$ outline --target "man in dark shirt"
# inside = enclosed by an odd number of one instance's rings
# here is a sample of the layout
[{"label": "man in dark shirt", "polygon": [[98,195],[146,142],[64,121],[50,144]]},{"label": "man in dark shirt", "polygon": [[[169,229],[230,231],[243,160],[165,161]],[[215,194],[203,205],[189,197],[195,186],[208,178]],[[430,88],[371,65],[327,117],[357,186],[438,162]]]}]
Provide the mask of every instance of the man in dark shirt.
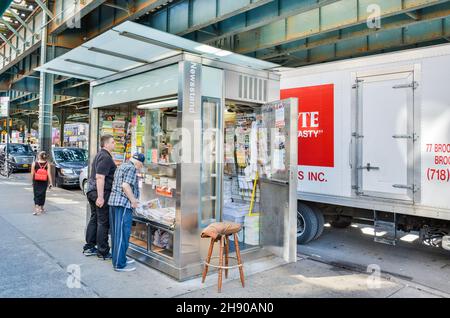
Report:
[{"label": "man in dark shirt", "polygon": [[86,232],[86,243],[83,249],[83,254],[87,256],[97,255],[101,259],[111,259],[110,248],[108,242],[109,220],[109,211],[108,200],[111,192],[116,166],[112,158],[111,153],[115,147],[115,142],[112,135],[105,135],[100,138],[101,149],[97,154],[93,161],[88,185],[87,196],[90,205],[91,215]]}]

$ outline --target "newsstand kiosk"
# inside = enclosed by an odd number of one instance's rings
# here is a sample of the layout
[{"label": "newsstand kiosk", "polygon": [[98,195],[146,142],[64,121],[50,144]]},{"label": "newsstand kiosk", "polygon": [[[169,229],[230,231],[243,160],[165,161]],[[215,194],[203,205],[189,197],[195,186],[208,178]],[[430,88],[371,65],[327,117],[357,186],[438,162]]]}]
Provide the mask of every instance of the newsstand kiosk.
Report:
[{"label": "newsstand kiosk", "polygon": [[240,222],[243,226],[239,240],[245,262],[251,259],[272,255],[282,258],[287,262],[296,262],[297,101],[293,99],[279,101],[279,76],[271,70],[277,65],[198,43],[132,22],[125,22],[37,69],[49,73],[90,80],[90,160],[94,157],[99,148],[99,139],[102,134],[112,134],[116,141],[116,148],[112,154],[118,166],[134,152],[144,153],[146,157],[145,168],[140,173],[141,205],[134,213],[132,233],[128,255],[179,280],[184,280],[200,275],[209,240],[200,239],[200,232],[210,223],[220,221]]}]

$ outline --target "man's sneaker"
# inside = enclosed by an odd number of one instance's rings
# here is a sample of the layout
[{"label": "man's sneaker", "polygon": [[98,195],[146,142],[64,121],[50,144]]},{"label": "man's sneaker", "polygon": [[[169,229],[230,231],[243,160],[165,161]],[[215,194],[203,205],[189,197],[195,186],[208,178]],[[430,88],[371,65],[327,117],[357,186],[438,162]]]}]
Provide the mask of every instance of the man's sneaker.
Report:
[{"label": "man's sneaker", "polygon": [[120,272],[128,272],[135,271],[136,269],[135,267],[127,266],[123,267],[125,268],[114,268],[115,271]]},{"label": "man's sneaker", "polygon": [[126,262],[127,265],[134,264],[135,262],[135,260],[127,257]]},{"label": "man's sneaker", "polygon": [[111,253],[109,253],[106,255],[102,255],[97,253],[97,255],[98,259],[103,260],[111,260],[112,258],[112,257]]},{"label": "man's sneaker", "polygon": [[94,246],[93,248],[83,249],[83,254],[86,256],[92,256],[97,255],[97,250]]}]

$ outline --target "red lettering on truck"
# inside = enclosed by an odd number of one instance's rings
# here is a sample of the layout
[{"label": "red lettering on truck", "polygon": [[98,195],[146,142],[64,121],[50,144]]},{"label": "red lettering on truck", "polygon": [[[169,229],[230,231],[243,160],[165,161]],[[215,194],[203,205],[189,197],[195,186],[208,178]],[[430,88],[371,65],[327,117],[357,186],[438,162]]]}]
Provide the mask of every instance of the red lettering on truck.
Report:
[{"label": "red lettering on truck", "polygon": [[[308,181],[319,182],[328,182],[327,178],[326,180],[325,172],[319,171],[315,172],[311,171],[307,173],[306,177]],[[305,175],[304,171],[300,171],[302,170],[298,171],[298,180],[301,181],[305,180]]]},{"label": "red lettering on truck", "polygon": [[[432,153],[433,157],[433,162],[429,161],[425,165],[427,181],[432,182],[438,182],[442,183],[445,182],[450,183],[450,168],[443,168],[446,166],[450,166],[450,144],[446,143],[425,143],[425,151],[428,153]],[[432,166],[427,168],[426,165]]]},{"label": "red lettering on truck", "polygon": [[[298,118],[298,164],[306,166],[334,167],[334,84],[328,84],[315,86],[286,89],[281,90],[281,99],[294,97],[298,98],[298,109],[299,113]],[[319,176],[313,175],[312,180],[320,181]]]}]

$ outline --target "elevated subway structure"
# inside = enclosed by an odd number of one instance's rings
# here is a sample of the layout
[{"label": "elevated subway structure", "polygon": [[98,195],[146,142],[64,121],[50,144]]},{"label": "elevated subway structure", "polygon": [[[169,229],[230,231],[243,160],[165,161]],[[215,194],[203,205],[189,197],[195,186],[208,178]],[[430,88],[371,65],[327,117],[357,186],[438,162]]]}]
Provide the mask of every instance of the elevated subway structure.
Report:
[{"label": "elevated subway structure", "polygon": [[[381,0],[375,1],[349,0],[305,1],[283,0],[174,0],[170,1],[152,0],[127,1],[123,0],[94,0],[72,1],[65,0],[7,1],[0,24],[1,41],[0,54],[0,90],[2,95],[10,97],[10,115],[13,128],[28,129],[34,125],[40,132],[42,149],[49,150],[52,122],[61,126],[67,121],[86,121],[89,108],[89,80],[76,78],[76,74],[52,75],[35,71],[37,67],[79,46],[100,34],[126,21],[131,21],[219,48],[246,55],[288,67],[294,67],[373,54],[448,42],[450,35],[450,2],[439,0],[424,1],[420,0]],[[2,120],[0,126],[5,129],[6,121]],[[136,62],[143,62],[132,56]]]}]

